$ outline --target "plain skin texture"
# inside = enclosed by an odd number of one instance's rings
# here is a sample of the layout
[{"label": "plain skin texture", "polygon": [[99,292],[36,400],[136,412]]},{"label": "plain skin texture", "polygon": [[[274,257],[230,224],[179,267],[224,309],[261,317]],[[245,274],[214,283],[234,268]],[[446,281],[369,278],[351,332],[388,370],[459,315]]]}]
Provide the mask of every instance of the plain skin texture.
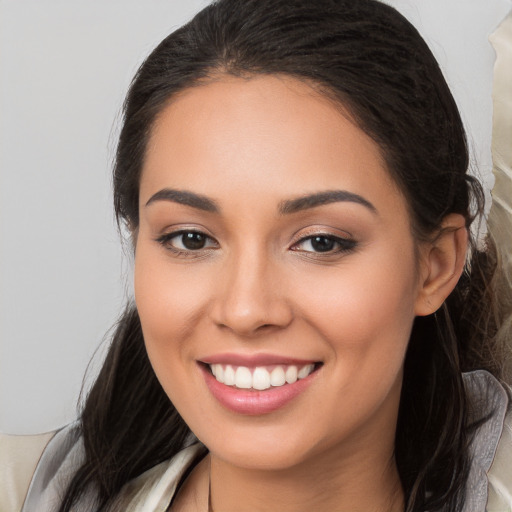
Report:
[{"label": "plain skin texture", "polygon": [[[204,510],[210,466],[213,509],[224,511],[362,511],[403,509],[403,497],[393,456],[393,449],[404,357],[414,316],[434,313],[454,287],[463,268],[466,240],[463,217],[454,214],[445,219],[445,230],[431,245],[414,241],[406,201],[386,170],[377,145],[329,100],[304,83],[285,77],[265,76],[248,79],[223,77],[181,93],[168,104],[154,124],[140,185],[140,224],[136,232],[135,294],[149,357],[160,383],[194,433],[210,449],[210,456],[194,471],[176,503],[176,510]],[[219,353],[253,354],[268,353],[323,363],[308,388],[292,401],[273,413],[256,416],[239,415],[223,407],[209,392],[197,362]],[[353,201],[334,202],[290,214],[278,213],[283,201],[332,189],[348,191],[370,201],[376,211]],[[168,188],[202,195],[214,200],[220,211],[215,213],[163,199],[146,204],[155,193]],[[352,240],[356,245],[345,251],[316,252],[308,237],[315,235]],[[180,236],[157,239],[180,230],[199,231],[209,237],[204,249],[185,250]]]}]

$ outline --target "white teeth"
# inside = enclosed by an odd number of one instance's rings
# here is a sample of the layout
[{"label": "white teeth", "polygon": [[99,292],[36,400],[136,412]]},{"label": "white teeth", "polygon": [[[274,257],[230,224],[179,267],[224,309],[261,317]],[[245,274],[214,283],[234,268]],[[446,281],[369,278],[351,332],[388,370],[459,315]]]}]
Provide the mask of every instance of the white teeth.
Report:
[{"label": "white teeth", "polygon": [[270,384],[275,387],[284,385],[286,383],[285,372],[283,368],[279,366],[275,368],[271,371],[270,378]]},{"label": "white teeth", "polygon": [[234,386],[240,389],[244,389],[265,390],[271,387],[279,387],[288,384],[293,384],[299,379],[305,378],[313,372],[315,365],[311,364],[306,365],[299,368],[295,365],[283,366],[276,366],[269,372],[266,367],[256,367],[252,369],[243,366],[233,367],[232,365],[212,364],[210,367],[212,373],[217,381],[229,386]]},{"label": "white teeth", "polygon": [[252,376],[251,372],[249,368],[240,366],[237,369],[235,373],[235,387],[242,389],[250,389],[252,386]]},{"label": "white teeth", "polygon": [[222,365],[218,364],[217,365],[213,365],[214,369],[215,367],[215,372],[212,367],[212,372],[213,372],[216,378],[219,382],[223,383],[225,382],[224,375],[224,371]]},{"label": "white teeth", "polygon": [[302,379],[306,377],[313,371],[314,367],[314,365],[312,364],[302,367],[298,372],[298,379]]},{"label": "white teeth", "polygon": [[289,366],[286,370],[285,375],[286,381],[288,384],[292,384],[296,382],[297,381],[297,377],[298,371],[296,366]]},{"label": "white teeth", "polygon": [[254,371],[252,378],[252,387],[257,390],[264,390],[270,388],[271,383],[270,382],[270,374],[265,368],[257,367]]},{"label": "white teeth", "polygon": [[231,365],[227,365],[224,372],[224,384],[231,386],[235,385],[235,372],[232,366]]}]

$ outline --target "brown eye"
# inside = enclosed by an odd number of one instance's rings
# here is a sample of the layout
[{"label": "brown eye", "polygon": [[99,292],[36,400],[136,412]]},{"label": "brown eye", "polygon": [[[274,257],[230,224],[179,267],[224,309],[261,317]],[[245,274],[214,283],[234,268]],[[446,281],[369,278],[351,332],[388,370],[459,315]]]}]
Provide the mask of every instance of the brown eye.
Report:
[{"label": "brown eye", "polygon": [[352,251],[356,247],[357,242],[351,239],[328,235],[319,234],[317,235],[309,236],[301,240],[292,247],[292,250],[306,253],[323,254],[321,253],[334,254]]},{"label": "brown eye", "polygon": [[201,233],[195,232],[190,232],[181,234],[181,242],[184,248],[191,250],[198,250],[204,248],[206,244],[207,237]]},{"label": "brown eye", "polygon": [[167,233],[158,238],[156,241],[166,248],[174,252],[179,253],[196,252],[205,249],[214,249],[218,247],[218,243],[209,236],[199,231],[189,230],[190,231],[181,230],[175,232]]},{"label": "brown eye", "polygon": [[323,236],[317,236],[311,238],[310,243],[312,248],[317,252],[327,252],[331,251],[336,247],[336,243],[333,239]]}]

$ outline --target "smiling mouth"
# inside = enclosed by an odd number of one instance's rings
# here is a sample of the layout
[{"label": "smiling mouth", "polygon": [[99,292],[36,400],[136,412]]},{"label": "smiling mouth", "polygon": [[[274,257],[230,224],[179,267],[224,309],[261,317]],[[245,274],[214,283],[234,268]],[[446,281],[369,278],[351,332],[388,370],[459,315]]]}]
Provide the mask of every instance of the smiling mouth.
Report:
[{"label": "smiling mouth", "polygon": [[278,365],[249,367],[226,364],[206,364],[209,371],[214,377],[217,382],[239,389],[260,391],[292,384],[307,377],[320,367],[322,363],[312,363],[304,365]]}]

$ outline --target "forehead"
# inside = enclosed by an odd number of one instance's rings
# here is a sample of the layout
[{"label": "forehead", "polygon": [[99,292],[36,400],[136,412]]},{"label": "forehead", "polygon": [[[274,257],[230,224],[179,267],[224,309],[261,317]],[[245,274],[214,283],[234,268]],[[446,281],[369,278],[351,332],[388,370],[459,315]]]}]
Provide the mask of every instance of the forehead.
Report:
[{"label": "forehead", "polygon": [[320,93],[307,83],[289,77],[275,76],[256,76],[249,79],[225,76],[206,84],[187,89],[172,99],[159,115],[152,129],[141,180],[141,201],[146,200],[160,188],[190,189],[195,192],[221,199],[261,194],[279,200],[286,197],[335,188],[342,188],[361,195],[392,194],[402,201],[401,195],[388,173],[378,145],[360,129],[338,104]]}]

